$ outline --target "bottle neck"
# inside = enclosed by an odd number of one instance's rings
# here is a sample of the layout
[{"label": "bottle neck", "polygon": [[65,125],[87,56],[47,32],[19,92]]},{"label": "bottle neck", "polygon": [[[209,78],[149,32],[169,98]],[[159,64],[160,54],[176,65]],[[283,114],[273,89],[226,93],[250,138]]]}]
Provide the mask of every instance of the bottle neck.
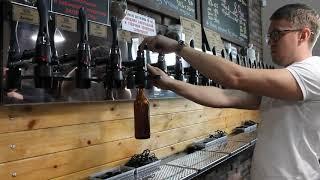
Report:
[{"label": "bottle neck", "polygon": [[137,90],[137,98],[145,98],[144,93],[144,88],[140,88],[140,86]]}]

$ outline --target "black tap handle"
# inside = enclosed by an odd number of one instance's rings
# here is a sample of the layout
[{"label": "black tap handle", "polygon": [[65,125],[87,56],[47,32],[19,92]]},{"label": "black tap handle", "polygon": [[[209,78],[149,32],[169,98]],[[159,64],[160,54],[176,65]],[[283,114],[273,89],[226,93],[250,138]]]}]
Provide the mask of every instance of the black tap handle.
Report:
[{"label": "black tap handle", "polygon": [[79,9],[79,15],[78,26],[80,33],[80,43],[87,43],[88,41],[88,20],[87,15],[83,7]]},{"label": "black tap handle", "polygon": [[192,48],[196,47],[194,45],[194,41],[193,38],[190,42],[190,47]]},{"label": "black tap handle", "polygon": [[49,29],[48,26],[49,18],[48,11],[48,7],[47,0],[37,0],[36,6],[38,11],[40,20],[39,27],[39,35],[44,35],[43,33],[47,34],[47,35],[49,34],[48,29]]},{"label": "black tap handle", "polygon": [[221,56],[224,58],[226,58],[226,53],[225,49],[222,49],[221,52]]},{"label": "black tap handle", "polygon": [[52,57],[55,61],[56,60],[58,59],[58,55],[55,44],[55,37],[56,27],[55,20],[53,16],[50,16],[49,19],[48,25],[49,27],[49,31],[50,43],[52,55]]},{"label": "black tap handle", "polygon": [[40,21],[38,35],[36,43],[34,60],[37,65],[34,68],[34,77],[35,87],[38,88],[53,88],[52,81],[53,73],[53,69],[51,65],[51,57],[52,59],[51,52],[50,42],[49,29],[49,22],[48,5],[48,1],[46,0],[37,0],[36,6],[38,11]]},{"label": "black tap handle", "polygon": [[18,59],[16,58],[20,52],[19,44],[18,41],[17,32],[18,22],[12,21],[11,22],[11,28],[10,39],[9,50],[8,54],[9,56],[9,60],[7,61],[11,61],[7,63],[9,63],[13,61],[17,61]]},{"label": "black tap handle", "polygon": [[240,59],[240,55],[238,54],[237,53],[236,60],[238,62],[235,62],[239,65],[241,65]]},{"label": "black tap handle", "polygon": [[78,47],[78,58],[76,74],[76,87],[82,89],[86,89],[91,87],[91,82],[93,70],[93,63],[91,62],[91,58],[90,47],[88,43],[88,20],[87,15],[84,8],[83,7],[79,9],[78,20],[78,30],[80,33],[80,41]]},{"label": "black tap handle", "polygon": [[217,55],[216,50],[215,46],[214,48],[213,46],[212,51],[213,55]]},{"label": "black tap handle", "polygon": [[203,42],[202,47],[202,51],[205,52],[207,51],[206,46]]},{"label": "black tap handle", "polygon": [[112,35],[113,39],[112,44],[112,48],[116,48],[118,46],[117,33],[117,27],[118,29],[117,24],[117,19],[114,15],[113,17],[112,15],[111,20]]},{"label": "black tap handle", "polygon": [[40,21],[38,35],[36,43],[36,50],[35,59],[36,63],[40,63],[44,64],[47,63],[51,63],[51,51],[50,47],[49,26],[49,20],[48,7],[47,0],[37,0],[36,6],[38,11]]}]

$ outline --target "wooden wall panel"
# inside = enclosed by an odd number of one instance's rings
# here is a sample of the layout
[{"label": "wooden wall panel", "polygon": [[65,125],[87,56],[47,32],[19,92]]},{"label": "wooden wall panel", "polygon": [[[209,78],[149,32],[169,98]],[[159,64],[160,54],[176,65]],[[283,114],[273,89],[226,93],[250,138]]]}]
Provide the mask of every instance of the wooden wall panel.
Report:
[{"label": "wooden wall panel", "polygon": [[12,173],[16,173],[15,179],[47,179],[51,178],[66,179],[86,179],[88,175],[103,169],[125,163],[134,153],[141,153],[144,149],[149,148],[161,158],[183,150],[189,144],[198,138],[204,137],[218,129],[230,132],[236,126],[249,119],[258,120],[260,114],[256,111],[204,107],[184,99],[173,99],[169,100],[159,100],[151,101],[151,138],[147,140],[138,140],[134,139],[133,107],[132,102],[109,103],[44,105],[1,107],[0,112],[0,179],[12,179]]},{"label": "wooden wall panel", "polygon": [[[102,143],[133,137],[134,133],[134,124],[133,119],[124,119],[122,120],[118,120],[76,125],[53,128],[42,129],[31,131],[25,131],[13,133],[8,133],[0,134],[0,155],[0,163],[3,162],[27,158],[61,151],[79,148]],[[194,111],[162,115],[151,116],[151,132],[159,132],[175,128],[179,128],[207,121],[204,115],[202,117],[202,111]],[[16,148],[10,148],[10,145],[14,145]]]},{"label": "wooden wall panel", "polygon": [[[3,107],[1,116],[0,117],[0,133],[13,132],[45,128],[79,124],[96,122],[110,120],[129,118],[133,118],[133,102],[109,102],[107,103],[83,104],[60,104],[48,105],[50,104],[43,105],[19,106]],[[186,101],[183,99],[170,99],[165,101],[157,100],[150,101],[151,109],[151,115],[155,115],[202,109],[203,107],[190,101]]]}]

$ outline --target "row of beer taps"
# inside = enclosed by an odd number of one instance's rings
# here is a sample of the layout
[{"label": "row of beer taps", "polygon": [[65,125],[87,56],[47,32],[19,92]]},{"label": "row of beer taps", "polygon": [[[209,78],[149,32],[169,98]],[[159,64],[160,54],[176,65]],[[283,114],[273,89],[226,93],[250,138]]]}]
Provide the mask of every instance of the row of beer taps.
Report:
[{"label": "row of beer taps", "polygon": [[[17,89],[21,88],[21,82],[24,78],[21,68],[27,64],[35,64],[33,77],[35,88],[53,89],[58,88],[62,81],[75,81],[76,88],[87,89],[91,87],[91,81],[103,82],[105,89],[111,90],[125,86],[129,89],[137,88],[151,88],[152,86],[147,70],[147,61],[145,57],[145,51],[138,49],[136,60],[122,61],[118,40],[118,22],[117,17],[113,16],[110,18],[112,33],[112,43],[108,57],[98,57],[92,58],[89,42],[88,25],[88,20],[86,12],[84,8],[79,8],[78,21],[78,31],[80,35],[77,51],[74,55],[65,55],[59,56],[55,47],[54,36],[56,30],[56,26],[53,14],[48,12],[48,0],[37,0],[36,5],[39,15],[39,28],[35,48],[30,50],[20,51],[17,34],[17,30],[18,22],[11,20],[11,32],[10,45],[8,53],[7,72],[6,89]],[[212,86],[220,86],[198,72],[194,67],[183,67],[182,58],[176,55],[176,61],[174,66],[166,66],[165,54],[159,54],[157,63],[151,64],[158,67],[171,76],[176,79],[197,85]],[[225,50],[222,49],[221,56],[234,62],[240,65],[252,68],[272,68],[261,63],[252,62],[244,56],[238,55],[234,58],[231,54],[227,54]],[[75,78],[65,76],[61,70],[65,63],[73,61],[76,68]],[[105,64],[105,75],[102,78],[93,76],[97,64]],[[203,52],[209,53],[217,55],[214,46],[211,50],[204,44],[202,48]],[[179,40],[179,34],[170,34],[171,38]],[[190,47],[194,47],[194,42],[192,39],[189,43]]]}]

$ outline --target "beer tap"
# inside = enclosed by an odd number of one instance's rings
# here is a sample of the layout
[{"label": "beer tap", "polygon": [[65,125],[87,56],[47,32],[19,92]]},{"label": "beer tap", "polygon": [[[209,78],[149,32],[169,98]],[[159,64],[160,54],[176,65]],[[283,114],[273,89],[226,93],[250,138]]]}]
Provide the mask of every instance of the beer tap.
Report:
[{"label": "beer tap", "polygon": [[114,88],[119,88],[122,86],[121,84],[123,80],[122,63],[121,53],[118,45],[117,32],[117,18],[113,16],[111,19],[112,36],[113,38],[111,47],[110,51],[110,55],[109,59],[107,63],[106,70],[106,81],[105,85],[108,90],[112,90]]},{"label": "beer tap", "polygon": [[221,52],[221,57],[226,58],[226,53],[225,49],[222,49]]},{"label": "beer tap", "polygon": [[[195,69],[190,65],[189,70],[189,83],[191,84],[198,85],[199,83],[199,71]],[[190,47],[194,48],[194,40],[191,40],[190,43]]]},{"label": "beer tap", "polygon": [[[175,58],[176,58],[175,65],[166,67],[169,74],[173,74],[174,75],[174,79],[178,80],[185,81],[184,74],[185,74],[184,69],[182,62],[182,57],[178,55],[176,55]],[[166,35],[167,37],[175,40],[178,41],[180,40],[179,34],[176,32],[168,32]]]},{"label": "beer tap", "polygon": [[165,54],[161,53],[160,52],[158,56],[157,67],[166,73],[167,73],[167,67],[165,59]]},{"label": "beer tap", "polygon": [[[205,76],[202,74],[201,73],[202,80],[201,81],[201,85],[205,86],[209,86],[210,84],[210,79]],[[202,46],[202,50],[205,54],[207,50],[206,49],[206,44],[203,43]]]},{"label": "beer tap", "polygon": [[78,29],[80,33],[80,41],[78,45],[77,63],[76,76],[76,87],[82,89],[87,89],[91,87],[91,82],[93,70],[93,63],[91,59],[91,55],[90,48],[88,41],[88,20],[87,15],[83,7],[79,9],[78,28]]},{"label": "beer tap", "polygon": [[212,48],[212,54],[216,56],[217,54],[215,46]]},{"label": "beer tap", "polygon": [[141,50],[139,47],[139,50],[137,52],[137,57],[135,61],[135,83],[138,88],[145,88],[147,85],[147,75],[148,77],[147,68],[147,64],[146,60],[144,56],[144,50]]},{"label": "beer tap", "polygon": [[61,70],[59,58],[58,53],[56,49],[55,42],[55,38],[56,26],[54,16],[50,15],[52,16],[49,16],[49,20],[48,24],[49,30],[50,43],[51,53],[51,64],[53,73],[52,84],[51,90],[58,90],[60,82],[59,81],[59,77],[61,77]]},{"label": "beer tap", "polygon": [[48,1],[46,0],[38,0],[36,4],[37,10],[38,8],[39,17],[40,21],[38,34],[36,42],[34,62],[36,65],[34,68],[34,77],[35,87],[38,88],[52,88],[52,81],[53,75],[52,60],[50,42],[49,29],[48,24],[49,20],[48,7]]},{"label": "beer tap", "polygon": [[20,89],[21,87],[21,80],[23,79],[22,74],[22,67],[27,67],[30,62],[26,61],[33,57],[35,53],[34,50],[24,50],[21,54],[17,35],[18,22],[11,20],[11,29],[9,46],[8,55],[7,67],[6,74],[6,87],[8,90],[13,89]]}]

